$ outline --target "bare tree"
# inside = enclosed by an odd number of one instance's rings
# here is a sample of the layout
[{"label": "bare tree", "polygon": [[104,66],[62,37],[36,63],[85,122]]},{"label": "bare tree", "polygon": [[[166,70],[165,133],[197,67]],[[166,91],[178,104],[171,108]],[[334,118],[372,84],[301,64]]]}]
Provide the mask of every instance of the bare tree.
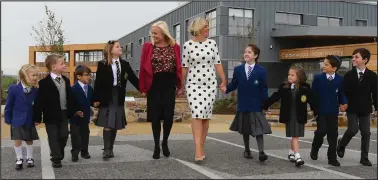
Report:
[{"label": "bare tree", "polygon": [[48,8],[46,4],[45,7],[45,11],[47,18],[40,21],[39,22],[37,28],[36,26],[32,26],[33,33],[31,33],[31,35],[37,42],[37,46],[41,47],[44,52],[45,55],[52,53],[63,55],[64,55],[64,51],[63,46],[66,41],[66,39],[64,35],[64,31],[62,28],[62,19],[58,20],[56,17],[54,12],[49,9]]}]

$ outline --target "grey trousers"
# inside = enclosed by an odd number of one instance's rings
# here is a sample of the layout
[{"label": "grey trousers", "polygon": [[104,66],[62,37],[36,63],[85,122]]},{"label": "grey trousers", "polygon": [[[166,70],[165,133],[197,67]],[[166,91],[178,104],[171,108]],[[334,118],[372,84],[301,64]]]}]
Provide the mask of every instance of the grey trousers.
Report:
[{"label": "grey trousers", "polygon": [[351,140],[358,132],[358,130],[360,130],[361,136],[361,159],[364,158],[368,158],[369,147],[370,143],[370,134],[371,136],[370,127],[370,114],[347,113],[348,122],[348,126],[346,131],[343,136],[340,142],[340,148],[345,148]]}]

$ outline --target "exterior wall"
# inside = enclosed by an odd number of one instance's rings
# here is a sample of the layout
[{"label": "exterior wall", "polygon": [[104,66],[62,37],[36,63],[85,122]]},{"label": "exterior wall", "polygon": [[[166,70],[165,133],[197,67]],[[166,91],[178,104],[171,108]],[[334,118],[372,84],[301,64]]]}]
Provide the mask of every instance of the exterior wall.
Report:
[{"label": "exterior wall", "polygon": [[[70,80],[71,85],[75,84],[74,83],[74,77],[75,67],[80,64],[82,64],[88,66],[94,74],[97,70],[97,62],[76,62],[75,55],[76,52],[85,51],[103,51],[105,44],[101,43],[102,44],[80,44],[64,45],[64,48],[63,46],[65,52],[69,53],[68,59],[66,62],[67,68],[67,72],[63,75],[66,75]],[[44,78],[48,73],[48,71],[46,67],[44,62],[36,62],[36,53],[39,52],[50,52],[49,48],[43,49],[41,47],[35,46],[29,46],[29,63],[32,64],[37,65],[40,71],[40,77],[38,78]]]},{"label": "exterior wall", "polygon": [[[145,37],[148,38],[150,28],[153,22],[160,20],[166,21],[169,25],[170,31],[174,37],[173,26],[180,24],[180,45],[190,38],[187,34],[188,20],[192,19],[198,16],[203,16],[210,11],[216,9],[216,35],[211,38],[217,41],[222,61],[226,76],[233,73],[227,72],[234,67],[228,67],[230,61],[241,61],[245,46],[251,42],[251,37],[243,37],[235,35],[229,35],[228,31],[229,17],[229,8],[253,9],[253,24],[256,29],[254,36],[254,43],[260,47],[261,51],[259,62],[270,72],[275,72],[268,75],[268,88],[275,88],[283,80],[282,77],[286,77],[288,68],[291,63],[288,61],[283,62],[279,60],[279,53],[280,49],[333,45],[344,44],[371,42],[372,40],[363,39],[347,40],[334,39],[327,42],[319,39],[288,39],[272,38],[271,33],[274,28],[280,28],[300,26],[317,26],[317,16],[341,18],[341,26],[357,26],[356,20],[367,20],[367,26],[377,26],[377,11],[376,6],[372,5],[347,2],[342,2],[326,1],[322,2],[300,1],[290,1],[212,1],[200,2],[198,1],[190,2],[144,26],[119,39],[123,47],[132,41],[133,45],[132,54],[134,55],[128,59],[137,73],[139,68],[140,62],[141,46],[138,45],[139,38]],[[293,13],[302,15],[302,25],[275,24],[275,12]],[[228,76],[229,81],[232,78]]]}]

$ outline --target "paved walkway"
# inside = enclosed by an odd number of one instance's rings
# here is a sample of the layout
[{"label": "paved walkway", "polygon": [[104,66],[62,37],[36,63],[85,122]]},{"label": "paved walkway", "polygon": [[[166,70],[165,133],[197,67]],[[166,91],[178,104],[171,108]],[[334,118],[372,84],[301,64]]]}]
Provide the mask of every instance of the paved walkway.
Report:
[{"label": "paved walkway", "polygon": [[[319,160],[314,161],[309,158],[309,153],[313,136],[314,127],[306,127],[305,137],[300,140],[300,153],[306,164],[299,169],[287,160],[287,156],[290,140],[286,138],[284,129],[279,127],[272,127],[273,134],[264,136],[265,150],[270,158],[264,163],[260,163],[258,159],[257,146],[255,140],[251,138],[251,148],[255,159],[249,160],[243,157],[244,148],[242,138],[239,134],[230,132],[228,128],[233,116],[215,116],[211,123],[205,149],[207,159],[200,165],[194,164],[194,152],[193,139],[189,122],[175,123],[173,127],[169,143],[171,157],[167,158],[162,155],[160,160],[152,160],[153,146],[153,139],[151,133],[151,127],[149,123],[130,123],[125,130],[119,132],[115,144],[115,157],[107,162],[102,161],[102,129],[91,126],[90,146],[89,150],[92,158],[88,160],[82,159],[75,163],[71,162],[70,151],[71,147],[70,138],[65,151],[66,156],[63,162],[63,167],[59,169],[52,169],[50,159],[46,133],[43,125],[38,127],[41,140],[34,143],[36,166],[32,168],[25,168],[18,172],[14,170],[15,155],[13,148],[13,142],[9,140],[9,126],[2,124],[1,169],[1,179],[80,179],[84,178],[99,179],[149,179],[153,178],[186,179],[200,178],[205,179],[284,179],[288,178],[299,179],[317,179],[321,178],[334,179],[377,179],[377,128],[372,128],[369,159],[374,163],[373,167],[366,167],[359,164],[360,151],[360,134],[353,138],[343,159],[339,159],[342,167],[333,167],[327,164],[326,156],[327,146],[326,138],[319,154]],[[346,128],[340,128],[339,132],[340,136]]]}]

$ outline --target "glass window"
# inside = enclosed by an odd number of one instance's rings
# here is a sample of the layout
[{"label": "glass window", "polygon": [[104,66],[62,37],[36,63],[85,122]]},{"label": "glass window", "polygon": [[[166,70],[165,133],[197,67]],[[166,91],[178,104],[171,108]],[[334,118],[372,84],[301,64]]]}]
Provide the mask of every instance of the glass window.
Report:
[{"label": "glass window", "polygon": [[338,18],[329,18],[329,26],[340,26],[340,19]]},{"label": "glass window", "polygon": [[180,24],[176,25],[174,27],[174,34],[176,43],[180,45]]},{"label": "glass window", "polygon": [[288,21],[288,14],[284,13],[278,13],[278,11],[275,15],[275,23],[280,24],[286,24],[290,23]]},{"label": "glass window", "polygon": [[328,18],[324,17],[318,17],[317,20],[317,25],[320,26],[328,26]]},{"label": "glass window", "polygon": [[215,10],[208,12],[206,15],[206,17],[209,21],[209,37],[217,36],[216,35],[216,10]]},{"label": "glass window", "polygon": [[301,25],[301,15],[295,14],[288,14],[288,18],[289,24],[296,25]]},{"label": "glass window", "polygon": [[139,39],[138,44],[140,46],[142,46],[144,42],[144,37],[143,37]]},{"label": "glass window", "polygon": [[365,20],[356,20],[356,25],[359,26],[367,26],[367,21]]},{"label": "glass window", "polygon": [[230,36],[231,35],[238,35],[247,36],[251,34],[251,30],[253,30],[253,12],[252,10],[236,9],[230,8],[229,11],[229,28],[228,28]]}]

